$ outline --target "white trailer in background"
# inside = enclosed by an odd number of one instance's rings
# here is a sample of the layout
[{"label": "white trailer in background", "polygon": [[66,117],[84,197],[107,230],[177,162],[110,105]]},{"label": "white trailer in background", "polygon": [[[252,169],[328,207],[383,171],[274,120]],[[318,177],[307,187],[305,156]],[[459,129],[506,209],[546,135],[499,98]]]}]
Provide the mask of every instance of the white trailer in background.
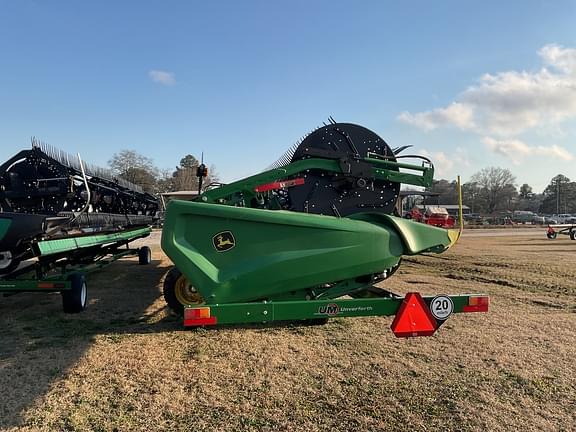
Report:
[{"label": "white trailer in background", "polygon": [[576,224],[555,224],[553,225],[549,225],[546,234],[549,239],[556,239],[558,234],[569,235],[572,240],[576,240]]}]

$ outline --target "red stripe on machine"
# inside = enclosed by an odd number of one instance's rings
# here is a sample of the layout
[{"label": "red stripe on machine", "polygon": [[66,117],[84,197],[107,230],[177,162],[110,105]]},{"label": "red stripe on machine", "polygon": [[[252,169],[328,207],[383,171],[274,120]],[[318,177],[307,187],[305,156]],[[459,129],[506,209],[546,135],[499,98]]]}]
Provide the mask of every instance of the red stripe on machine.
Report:
[{"label": "red stripe on machine", "polygon": [[259,193],[268,191],[273,190],[285,188],[294,186],[303,185],[305,182],[304,178],[298,178],[290,180],[269,183],[257,186],[255,189],[255,192]]}]

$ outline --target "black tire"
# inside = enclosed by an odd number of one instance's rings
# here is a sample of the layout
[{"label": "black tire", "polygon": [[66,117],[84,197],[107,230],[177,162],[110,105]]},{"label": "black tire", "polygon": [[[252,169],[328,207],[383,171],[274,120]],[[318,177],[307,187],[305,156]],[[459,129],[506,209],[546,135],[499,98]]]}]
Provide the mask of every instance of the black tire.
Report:
[{"label": "black tire", "polygon": [[547,232],[547,238],[550,239],[556,239],[557,235],[557,233],[555,232],[553,233]]},{"label": "black tire", "polygon": [[71,284],[71,288],[69,290],[61,291],[63,306],[63,311],[66,313],[79,313],[86,309],[87,301],[87,286],[85,276],[80,273],[75,273],[67,277]]},{"label": "black tire", "polygon": [[576,230],[572,230],[571,232],[570,230],[570,236],[571,240],[576,240]]},{"label": "black tire", "polygon": [[148,246],[144,246],[140,248],[139,248],[138,252],[139,262],[140,265],[146,265],[150,264],[152,260],[151,250]]},{"label": "black tire", "polygon": [[20,264],[20,260],[18,259],[12,258],[8,264],[4,267],[0,269],[0,274],[7,274],[17,269]]},{"label": "black tire", "polygon": [[188,282],[185,276],[174,266],[166,275],[163,286],[163,292],[164,298],[167,304],[173,311],[179,315],[183,315],[184,309],[184,305],[191,304],[202,304],[203,301],[200,295]]}]

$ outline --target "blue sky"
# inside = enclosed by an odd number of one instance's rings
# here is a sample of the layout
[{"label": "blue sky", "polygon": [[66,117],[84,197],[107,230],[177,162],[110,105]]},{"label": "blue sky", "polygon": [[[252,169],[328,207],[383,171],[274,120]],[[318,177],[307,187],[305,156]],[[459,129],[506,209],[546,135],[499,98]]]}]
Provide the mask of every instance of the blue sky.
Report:
[{"label": "blue sky", "polygon": [[510,168],[520,184],[527,182],[540,192],[554,175],[562,173],[576,180],[576,4],[572,1],[438,1],[228,1],[143,1],[105,2],[0,0],[0,161],[28,146],[32,135],[65,150],[81,153],[85,160],[104,166],[114,152],[132,148],[153,159],[159,168],[173,168],[184,154],[204,152],[207,162],[215,164],[222,179],[228,181],[263,170],[301,136],[333,115],[336,120],[361,124],[375,131],[393,146],[414,144],[414,151],[430,155],[437,165],[437,177],[450,178],[462,173],[464,180],[487,165]]}]

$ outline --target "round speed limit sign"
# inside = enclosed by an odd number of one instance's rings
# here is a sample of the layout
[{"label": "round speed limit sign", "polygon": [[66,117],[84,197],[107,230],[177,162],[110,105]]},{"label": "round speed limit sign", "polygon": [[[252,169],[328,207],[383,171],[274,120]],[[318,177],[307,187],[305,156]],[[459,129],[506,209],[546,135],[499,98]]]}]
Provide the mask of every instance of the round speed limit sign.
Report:
[{"label": "round speed limit sign", "polygon": [[430,304],[430,309],[432,314],[436,319],[441,320],[445,320],[453,313],[454,307],[453,301],[449,296],[440,295],[433,298]]}]

